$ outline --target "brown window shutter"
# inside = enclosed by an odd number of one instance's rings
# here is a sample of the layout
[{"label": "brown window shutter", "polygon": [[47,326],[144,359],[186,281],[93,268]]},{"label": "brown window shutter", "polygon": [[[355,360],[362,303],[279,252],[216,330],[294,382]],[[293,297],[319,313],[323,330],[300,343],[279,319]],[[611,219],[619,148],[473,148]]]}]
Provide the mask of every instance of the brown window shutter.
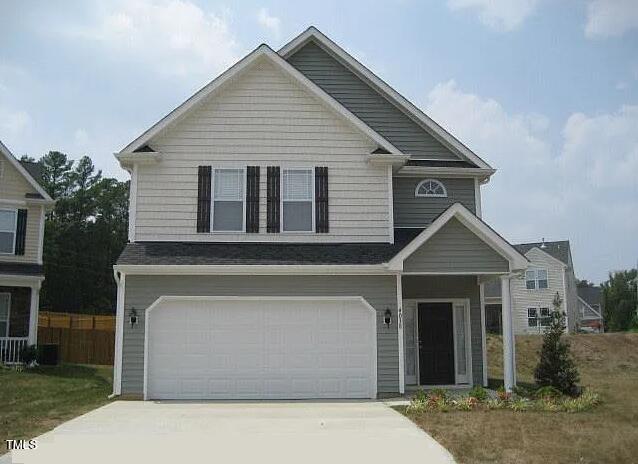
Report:
[{"label": "brown window shutter", "polygon": [[26,232],[27,222],[27,209],[18,209],[17,216],[16,238],[15,243],[15,255],[24,255],[25,253]]},{"label": "brown window shutter", "polygon": [[315,215],[316,233],[329,233],[329,220],[328,197],[328,167],[315,167]]},{"label": "brown window shutter", "polygon": [[211,176],[212,170],[211,166],[198,166],[198,192],[197,215],[197,233],[203,233],[210,232],[211,212]]},{"label": "brown window shutter", "polygon": [[246,172],[246,233],[259,233],[259,190],[260,168],[259,166],[248,166]]},{"label": "brown window shutter", "polygon": [[269,166],[267,169],[267,233],[276,233],[280,232],[280,168],[277,166]]}]

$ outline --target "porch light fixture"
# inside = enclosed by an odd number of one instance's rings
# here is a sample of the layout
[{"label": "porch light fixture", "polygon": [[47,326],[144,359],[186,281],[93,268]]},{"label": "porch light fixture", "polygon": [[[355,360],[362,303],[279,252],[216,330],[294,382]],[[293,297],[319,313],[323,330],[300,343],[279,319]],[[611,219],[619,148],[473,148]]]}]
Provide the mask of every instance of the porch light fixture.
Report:
[{"label": "porch light fixture", "polygon": [[384,314],[384,322],[387,327],[388,327],[391,325],[392,321],[392,313],[390,309],[386,309],[385,313]]},{"label": "porch light fixture", "polygon": [[129,319],[131,326],[133,326],[137,324],[138,322],[138,317],[136,311],[134,307],[131,311]]}]

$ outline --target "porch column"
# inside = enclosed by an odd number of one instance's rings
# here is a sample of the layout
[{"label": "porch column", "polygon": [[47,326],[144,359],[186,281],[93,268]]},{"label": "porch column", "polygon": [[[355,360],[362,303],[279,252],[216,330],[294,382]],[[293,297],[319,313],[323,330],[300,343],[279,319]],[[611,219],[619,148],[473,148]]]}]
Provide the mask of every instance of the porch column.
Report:
[{"label": "porch column", "polygon": [[501,276],[502,318],[503,344],[504,385],[505,390],[510,393],[516,382],[515,379],[515,362],[514,337],[512,323],[511,304],[510,281],[510,275]]},{"label": "porch column", "polygon": [[397,321],[398,343],[399,365],[399,393],[402,394],[405,392],[405,366],[404,347],[403,324],[402,301],[402,278],[401,274],[397,274],[396,278],[397,308]]},{"label": "porch column", "polygon": [[30,311],[29,321],[28,336],[28,345],[33,345],[37,344],[38,321],[39,311],[39,295],[41,284],[39,281],[38,283],[31,286]]}]

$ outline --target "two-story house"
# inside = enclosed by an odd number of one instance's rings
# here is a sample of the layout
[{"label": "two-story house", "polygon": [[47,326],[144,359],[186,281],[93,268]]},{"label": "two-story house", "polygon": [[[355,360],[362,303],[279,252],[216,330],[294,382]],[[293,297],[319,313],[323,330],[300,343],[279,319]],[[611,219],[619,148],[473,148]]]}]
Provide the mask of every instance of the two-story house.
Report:
[{"label": "two-story house", "polygon": [[[153,399],[373,398],[427,385],[470,385],[487,383],[484,316],[482,294],[483,282],[498,278],[508,295],[511,276],[527,268],[527,259],[481,219],[481,188],[494,172],[493,168],[313,26],[277,51],[262,44],[116,154],[121,166],[131,173],[129,242],[114,268],[118,291],[114,394]],[[508,390],[515,384],[511,331],[506,330],[504,379]],[[504,311],[504,326],[511,327],[510,312]]]},{"label": "two-story house", "polygon": [[[554,300],[557,294],[561,301],[561,309],[565,314],[568,333],[575,333],[579,323],[576,280],[570,245],[569,241],[561,241],[547,242],[543,240],[542,242],[518,244],[514,246],[531,261],[526,271],[512,280],[511,289],[514,334],[542,334],[551,321],[551,312],[554,308]],[[501,288],[496,282],[489,282],[485,288],[486,321],[488,332],[501,333]]]},{"label": "two-story house", "polygon": [[46,211],[54,206],[54,202],[39,183],[39,166],[35,163],[21,162],[12,155],[5,145],[0,142],[0,363],[18,363],[21,349],[27,345],[36,344],[40,285],[44,279],[42,255],[45,215]]}]

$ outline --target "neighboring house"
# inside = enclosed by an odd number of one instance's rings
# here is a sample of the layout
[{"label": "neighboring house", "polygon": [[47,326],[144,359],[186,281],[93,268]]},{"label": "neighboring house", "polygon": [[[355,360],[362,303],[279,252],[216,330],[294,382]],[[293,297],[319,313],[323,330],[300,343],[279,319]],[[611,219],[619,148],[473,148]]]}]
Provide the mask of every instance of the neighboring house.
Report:
[{"label": "neighboring house", "polygon": [[602,288],[598,286],[577,287],[578,298],[577,325],[579,330],[585,331],[603,333],[604,329]]},{"label": "neighboring house", "polygon": [[[526,269],[528,260],[481,220],[481,189],[495,170],[314,27],[309,29],[276,52],[262,44],[115,155],[122,166],[131,173],[129,242],[114,268],[118,289],[114,394],[151,399],[369,398],[400,393],[420,385],[470,385],[487,383],[484,321],[481,300],[482,281],[499,276],[507,289],[511,273]],[[508,390],[514,383],[512,338],[505,337],[505,379]]]},{"label": "neighboring house", "polygon": [[19,361],[20,350],[27,345],[36,344],[40,285],[44,279],[42,258],[45,212],[53,206],[54,202],[39,184],[39,164],[18,161],[0,141],[0,363],[11,363]]},{"label": "neighboring house", "polygon": [[[561,309],[565,312],[568,331],[574,334],[578,325],[578,297],[576,291],[576,280],[569,241],[543,242],[513,245],[531,262],[526,271],[511,281],[512,308],[514,321],[514,333],[519,334],[541,334],[551,321],[550,314],[555,296],[559,295],[562,302]],[[487,331],[500,333],[501,291],[499,283],[486,283],[485,294],[486,316]]]}]

